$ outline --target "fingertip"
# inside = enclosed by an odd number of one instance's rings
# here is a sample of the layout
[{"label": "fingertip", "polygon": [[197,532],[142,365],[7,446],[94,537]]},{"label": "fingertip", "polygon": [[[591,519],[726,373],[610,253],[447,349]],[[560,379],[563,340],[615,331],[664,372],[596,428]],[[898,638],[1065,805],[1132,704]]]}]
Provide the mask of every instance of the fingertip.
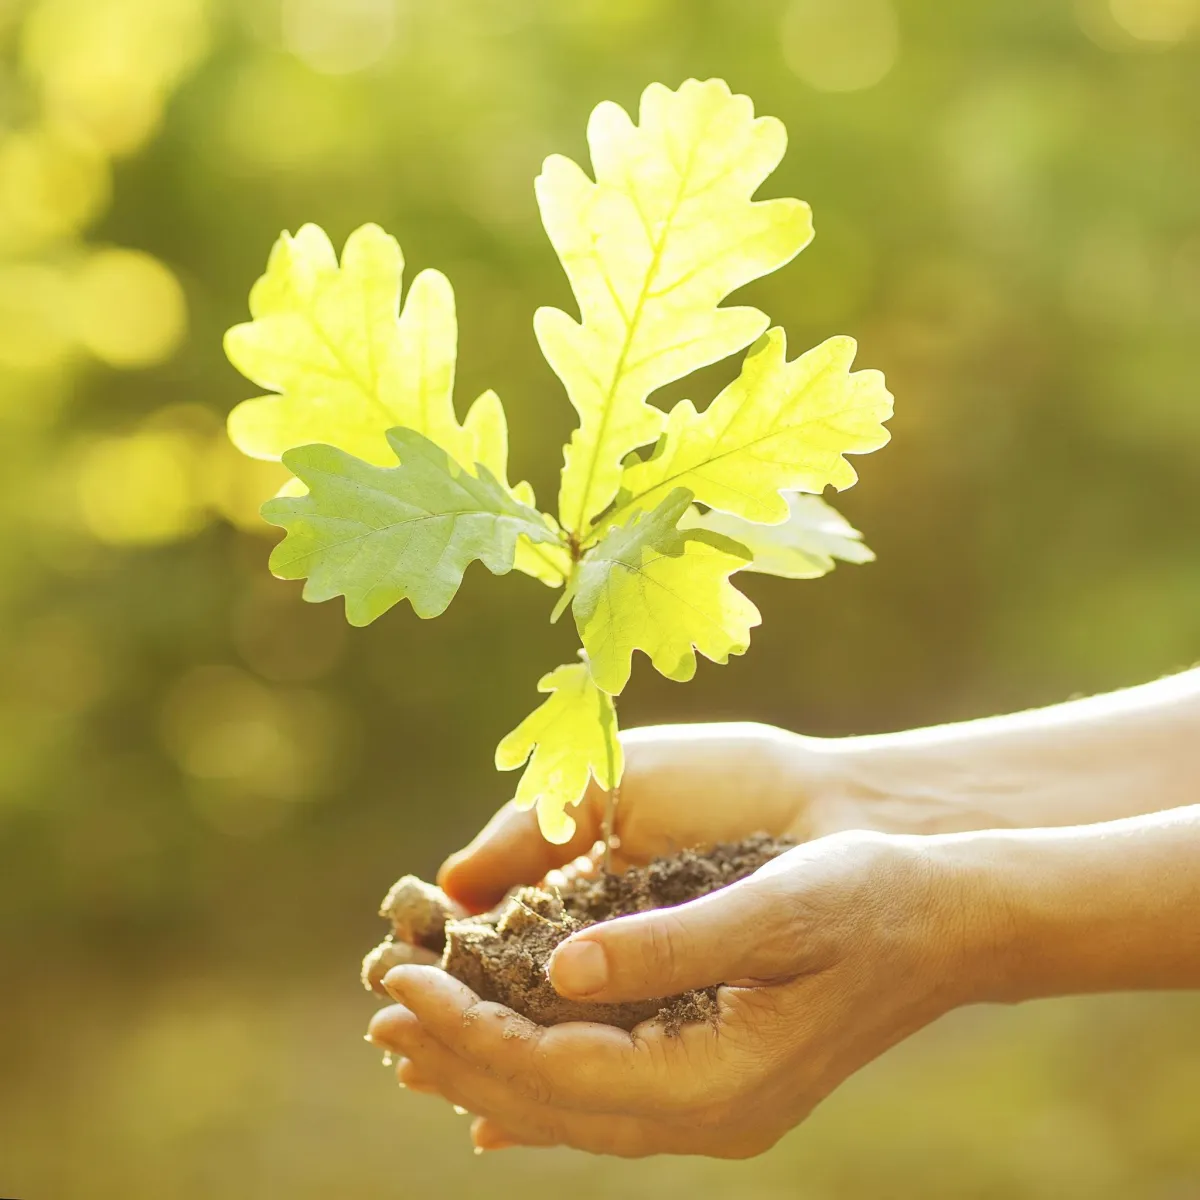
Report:
[{"label": "fingertip", "polygon": [[540,838],[534,813],[519,810],[509,803],[496,813],[469,845],[448,857],[438,872],[437,881],[447,895],[473,912],[484,911],[497,903],[512,886],[522,883],[536,882],[550,865],[539,860]]},{"label": "fingertip", "polygon": [[404,1032],[410,1029],[415,1021],[414,1015],[402,1005],[396,1004],[379,1010],[372,1017],[369,1023],[366,1039],[372,1044],[384,1050],[395,1052],[403,1049],[401,1039]]},{"label": "fingertip", "polygon": [[423,983],[437,983],[444,974],[439,967],[425,967],[412,964],[406,964],[389,969],[382,982],[385,989],[391,997],[403,1005],[413,998],[414,992],[421,987]]},{"label": "fingertip", "polygon": [[473,862],[473,853],[468,849],[464,849],[448,857],[437,873],[436,882],[449,898],[474,915],[485,910],[495,902],[492,898],[494,890],[484,890],[477,879],[478,872]]},{"label": "fingertip", "polygon": [[440,1094],[437,1087],[430,1081],[410,1059],[401,1057],[396,1065],[395,1072],[397,1081],[401,1087],[414,1092],[424,1094]]},{"label": "fingertip", "polygon": [[578,999],[593,997],[607,986],[609,979],[609,965],[606,951],[600,943],[587,937],[576,937],[561,943],[552,954],[548,964],[548,973],[551,984],[559,994],[567,998]]},{"label": "fingertip", "polygon": [[471,1127],[471,1141],[477,1154],[517,1147],[524,1144],[510,1135],[498,1125],[487,1118],[479,1117],[474,1120]]},{"label": "fingertip", "polygon": [[484,911],[498,903],[513,886],[538,883],[549,870],[567,863],[590,845],[595,835],[585,811],[577,813],[577,831],[571,841],[563,845],[552,845],[541,835],[535,811],[516,808],[511,802],[501,808],[468,846],[447,858],[438,873],[438,883],[451,898],[473,912]]}]

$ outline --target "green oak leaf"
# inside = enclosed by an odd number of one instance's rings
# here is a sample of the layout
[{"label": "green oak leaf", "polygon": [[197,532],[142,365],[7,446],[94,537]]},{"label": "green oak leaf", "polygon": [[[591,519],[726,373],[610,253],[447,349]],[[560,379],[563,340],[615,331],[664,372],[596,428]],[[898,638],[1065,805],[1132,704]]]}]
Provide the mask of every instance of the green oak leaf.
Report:
[{"label": "green oak leaf", "polygon": [[772,525],[754,523],[728,513],[713,511],[701,513],[693,507],[680,519],[680,528],[704,530],[729,537],[744,547],[753,557],[743,570],[794,579],[810,579],[822,576],[833,570],[836,560],[858,564],[874,561],[874,554],[862,541],[862,535],[837,511],[817,496],[792,493],[786,496],[790,515],[782,524]]},{"label": "green oak leaf", "polygon": [[[247,456],[278,461],[290,449],[314,443],[331,445],[370,463],[385,466],[393,461],[386,433],[395,426],[413,429],[432,440],[471,472],[479,462],[507,487],[508,429],[502,403],[494,391],[484,391],[472,405],[460,426],[452,401],[457,353],[457,325],[454,295],[448,279],[436,270],[424,270],[414,278],[399,314],[404,259],[397,241],[375,225],[366,225],[349,235],[340,264],[328,236],[316,225],[306,224],[294,237],[284,232],[270,254],[267,270],[251,290],[250,305],[253,321],[230,328],[224,342],[231,363],[255,383],[276,393],[242,402],[229,416],[229,438]],[[561,553],[521,540],[517,568],[557,587],[565,577]],[[532,491],[523,483],[518,498],[533,507]]]},{"label": "green oak leaf", "polygon": [[548,841],[560,844],[570,840],[576,823],[565,811],[582,800],[591,777],[607,791],[619,784],[623,770],[623,752],[618,736],[615,708],[611,697],[596,686],[585,663],[562,665],[539,680],[538,690],[551,696],[500,742],[496,752],[496,767],[501,770],[513,770],[529,762],[518,786],[514,803],[525,810],[536,806],[539,827]]},{"label": "green oak leaf", "polygon": [[539,543],[557,540],[539,512],[517,501],[484,465],[473,476],[436,444],[413,430],[396,428],[386,437],[401,465],[384,469],[329,446],[313,445],[286,451],[283,462],[309,489],[306,496],[276,498],[263,506],[264,519],[287,530],[287,535],[270,556],[271,571],[285,580],[307,577],[304,598],[317,603],[344,594],[348,622],[359,626],[368,624],[402,599],[408,598],[418,616],[425,618],[441,615],[457,592],[468,564],[478,558],[495,575],[512,570],[519,534]]},{"label": "green oak leaf", "polygon": [[654,83],[642,93],[638,125],[615,103],[601,103],[590,117],[588,136],[595,183],[572,161],[557,154],[548,158],[535,186],[544,225],[567,275],[580,312],[579,322],[560,310],[542,307],[535,315],[535,331],[546,359],[562,381],[581,421],[566,449],[559,498],[559,518],[563,527],[581,537],[618,492],[622,458],[633,448],[657,439],[664,415],[646,402],[652,391],[751,344],[767,327],[768,317],[752,307],[718,307],[732,291],[788,262],[812,239],[810,208],[794,198],[751,202],[751,197],[781,160],[787,140],[783,125],[773,118],[755,118],[749,97],[732,94],[724,80],[686,81],[676,92]]},{"label": "green oak leaf", "polygon": [[782,492],[800,490],[819,494],[828,485],[843,490],[857,481],[857,475],[844,456],[877,450],[890,439],[882,423],[891,416],[893,400],[879,371],[850,372],[857,345],[850,337],[834,337],[788,363],[783,329],[773,328],[747,355],[740,375],[700,414],[687,399],[675,405],[653,456],[628,468],[622,478],[623,512],[635,506],[650,509],[675,487],[687,487],[704,505],[769,525],[786,520],[790,510]]},{"label": "green oak leaf", "polygon": [[573,613],[596,683],[609,694],[620,694],[630,677],[633,650],[642,649],[662,675],[681,682],[692,678],[696,670],[696,650],[717,663],[748,649],[751,628],[760,624],[760,614],[753,604],[729,582],[729,575],[747,566],[748,554],[737,543],[715,532],[681,532],[676,526],[693,499],[687,489],[676,489],[651,513],[637,513],[626,525],[614,528],[582,560],[574,578]]}]

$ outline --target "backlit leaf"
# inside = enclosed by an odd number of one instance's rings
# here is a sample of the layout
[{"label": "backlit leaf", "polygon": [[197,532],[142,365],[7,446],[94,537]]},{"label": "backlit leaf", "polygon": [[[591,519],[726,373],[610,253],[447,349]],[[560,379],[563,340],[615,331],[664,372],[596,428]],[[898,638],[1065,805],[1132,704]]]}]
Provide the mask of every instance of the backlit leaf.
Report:
[{"label": "backlit leaf", "polygon": [[[245,401],[229,417],[230,438],[250,457],[279,460],[286,450],[315,443],[331,445],[370,463],[388,465],[394,460],[386,435],[391,428],[404,427],[425,435],[471,472],[481,462],[502,484],[507,482],[508,432],[503,406],[493,390],[478,396],[460,427],[452,404],[457,350],[457,325],[453,289],[444,274],[425,269],[414,278],[398,316],[404,263],[399,244],[376,225],[366,225],[349,235],[340,266],[331,242],[321,228],[308,223],[294,237],[283,233],[272,251],[266,272],[252,290],[250,304],[253,321],[229,329],[225,344],[229,359],[244,375],[276,394]],[[517,567],[555,586],[564,578],[551,548],[540,552],[523,540]],[[523,501],[534,506],[532,494],[524,484]]]},{"label": "backlit leaf", "polygon": [[664,676],[684,682],[696,674],[696,650],[719,664],[748,649],[751,628],[761,623],[755,606],[729,582],[730,574],[747,566],[747,556],[742,547],[722,535],[706,531],[682,532],[676,526],[693,498],[686,489],[676,489],[651,513],[637,513],[626,525],[612,529],[582,561],[574,581],[573,614],[597,684],[610,694],[618,694],[629,680],[633,650],[642,649]]},{"label": "backlit leaf", "polygon": [[367,463],[331,446],[306,446],[285,452],[284,462],[310,489],[305,496],[275,498],[263,507],[264,518],[288,531],[271,556],[271,570],[282,579],[307,578],[304,597],[317,603],[344,594],[348,621],[365,626],[402,599],[408,598],[419,617],[434,617],[444,611],[459,588],[467,565],[477,559],[496,575],[512,570],[519,534],[538,542],[555,540],[539,513],[514,499],[483,465],[473,476],[436,445],[415,431],[399,428],[387,434],[400,465],[386,468]]},{"label": "backlit leaf", "polygon": [[746,548],[754,556],[744,570],[795,579],[817,578],[833,570],[836,560],[858,564],[874,561],[874,553],[861,541],[861,535],[843,516],[817,496],[793,493],[786,496],[790,514],[786,521],[776,525],[763,525],[715,510],[703,514],[692,507],[680,520],[680,528],[706,530],[727,536]]},{"label": "backlit leaf", "polygon": [[580,313],[579,322],[560,310],[543,308],[535,316],[535,328],[543,353],[564,384],[581,422],[566,449],[558,512],[563,527],[580,535],[618,492],[621,459],[633,448],[656,439],[664,416],[645,402],[652,391],[747,346],[767,328],[767,317],[752,307],[717,307],[733,290],[785,264],[805,246],[812,236],[811,212],[800,200],[778,199],[752,203],[750,198],[779,163],[787,141],[783,125],[771,118],[754,118],[752,103],[719,80],[686,81],[677,92],[655,83],[643,92],[637,126],[617,104],[603,103],[594,110],[587,130],[595,183],[571,159],[549,157],[535,186],[544,224],[568,276]]},{"label": "backlit leaf", "polygon": [[700,414],[687,399],[671,410],[665,431],[653,456],[628,468],[622,480],[624,508],[653,508],[673,487],[687,487],[702,504],[758,522],[774,523],[786,520],[790,509],[782,493],[793,489],[819,494],[829,484],[841,490],[855,483],[858,477],[843,455],[870,452],[884,445],[890,436],[882,423],[892,415],[892,398],[879,371],[850,372],[856,349],[853,338],[834,337],[788,363],[784,330],[775,327],[747,356],[740,375]]},{"label": "backlit leaf", "polygon": [[560,844],[571,839],[576,823],[564,810],[582,800],[591,776],[607,791],[619,783],[623,770],[623,757],[612,698],[595,685],[585,663],[564,665],[540,679],[538,690],[551,696],[501,741],[496,753],[496,768],[511,771],[529,762],[516,791],[515,802],[520,809],[536,807],[540,830],[549,841]]}]

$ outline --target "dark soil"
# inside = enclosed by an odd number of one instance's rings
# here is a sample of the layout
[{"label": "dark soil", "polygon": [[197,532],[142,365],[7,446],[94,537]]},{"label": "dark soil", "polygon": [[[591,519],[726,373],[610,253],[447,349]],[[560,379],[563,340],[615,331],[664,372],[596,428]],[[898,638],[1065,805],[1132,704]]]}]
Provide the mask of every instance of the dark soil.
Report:
[{"label": "dark soil", "polygon": [[616,875],[597,874],[572,878],[562,890],[532,887],[516,889],[492,912],[475,917],[464,915],[440,890],[408,876],[391,889],[380,911],[393,923],[393,935],[364,960],[363,983],[383,995],[382,977],[394,965],[411,962],[437,963],[484,999],[501,1003],[544,1026],[579,1020],[603,1022],[627,1029],[657,1016],[672,1030],[690,1022],[716,1019],[716,988],[639,1002],[613,1005],[570,1001],[559,996],[548,981],[546,967],[553,949],[574,932],[608,919],[673,906],[701,897],[746,877],[795,843],[758,834],[737,843],[717,845],[706,851],[686,850]]}]

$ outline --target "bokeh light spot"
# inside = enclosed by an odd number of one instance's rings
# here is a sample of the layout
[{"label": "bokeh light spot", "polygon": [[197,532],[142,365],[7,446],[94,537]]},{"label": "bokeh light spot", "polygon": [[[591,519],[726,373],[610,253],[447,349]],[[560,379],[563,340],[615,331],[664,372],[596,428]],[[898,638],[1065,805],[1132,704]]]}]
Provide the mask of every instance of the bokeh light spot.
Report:
[{"label": "bokeh light spot", "polygon": [[204,524],[205,512],[195,471],[196,449],[194,438],[183,432],[149,430],[130,435],[100,439],[85,449],[79,466],[76,485],[83,524],[99,541],[119,545],[151,545],[168,543],[199,529]]},{"label": "bokeh light spot", "polygon": [[39,248],[43,243],[79,233],[107,204],[111,187],[107,162],[92,148],[57,131],[39,127],[0,138],[0,249],[23,251]]},{"label": "bokeh light spot", "polygon": [[396,32],[396,0],[284,0],[282,12],[282,30],[284,42],[288,49],[314,70],[327,74],[349,74],[372,66],[384,57],[394,41]]},{"label": "bokeh light spot", "polygon": [[793,0],[784,13],[781,30],[781,43],[785,61],[794,74],[817,90],[829,92],[850,92],[870,88],[883,80],[896,63],[900,48],[899,22],[891,0]]},{"label": "bokeh light spot", "polygon": [[376,134],[376,125],[360,107],[356,93],[336,80],[315,76],[294,58],[280,56],[249,62],[233,80],[225,95],[220,152],[232,156],[243,169],[256,173],[297,170],[365,159]]},{"label": "bokeh light spot", "polygon": [[161,729],[164,744],[182,771],[203,785],[223,785],[240,803],[260,796],[264,801],[304,801],[327,785],[342,742],[342,716],[328,698],[311,690],[273,688],[234,667],[213,665],[191,670],[172,688],[163,705]]},{"label": "bokeh light spot", "polygon": [[1182,41],[1200,22],[1200,0],[1109,0],[1109,9],[1114,20],[1120,28],[1138,41],[1171,45]]},{"label": "bokeh light spot", "polygon": [[168,91],[207,49],[207,0],[44,0],[34,7],[23,32],[23,63],[37,82],[47,109],[57,122],[83,136],[108,154],[127,154],[139,148],[157,130]]},{"label": "bokeh light spot", "polygon": [[106,248],[88,257],[76,281],[75,309],[79,340],[93,355],[112,366],[125,368],[149,366],[165,360],[177,349],[187,329],[187,309],[183,290],[171,270],[153,257],[138,251]]},{"label": "bokeh light spot", "polygon": [[34,372],[49,369],[67,357],[73,345],[72,332],[66,315],[69,311],[69,286],[61,269],[47,264],[32,262],[0,265],[0,368]]}]

